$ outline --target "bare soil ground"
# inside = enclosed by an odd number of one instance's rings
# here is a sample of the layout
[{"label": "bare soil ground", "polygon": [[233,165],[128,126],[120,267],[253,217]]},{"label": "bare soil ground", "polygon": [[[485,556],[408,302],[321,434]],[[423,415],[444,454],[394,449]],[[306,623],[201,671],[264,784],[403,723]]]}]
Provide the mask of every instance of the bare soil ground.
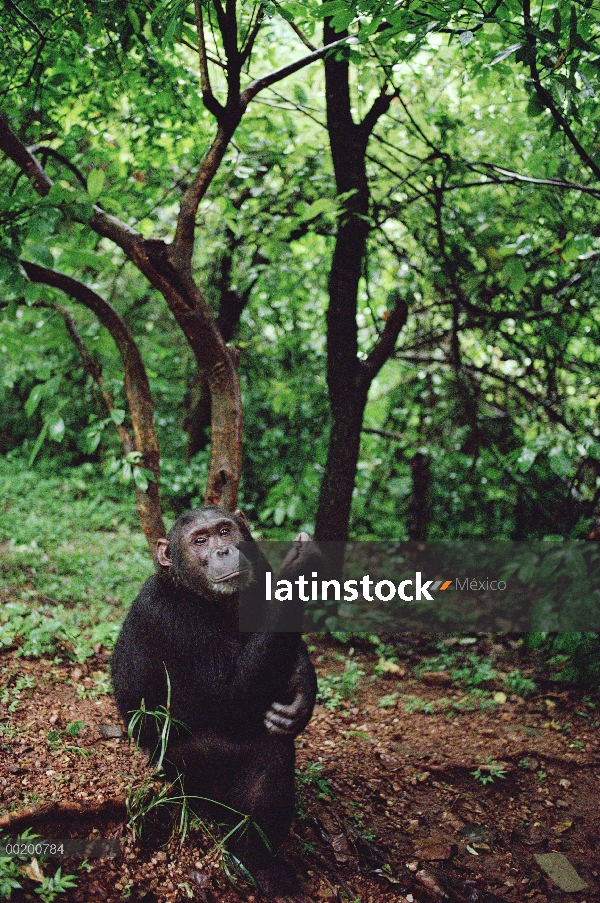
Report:
[{"label": "bare soil ground", "polygon": [[[598,711],[584,694],[550,682],[525,699],[500,693],[493,711],[455,711],[466,695],[445,673],[426,673],[417,680],[411,667],[422,659],[423,647],[405,645],[392,669],[376,674],[377,657],[368,645],[354,650],[351,657],[364,672],[354,698],[337,700],[335,710],[319,705],[305,734],[298,741],[298,815],[285,851],[312,899],[369,903],[452,901],[600,901],[600,844]],[[89,837],[122,838],[122,855],[116,859],[64,860],[49,859],[40,863],[41,875],[53,874],[57,866],[77,876],[78,886],[57,898],[68,902],[109,901],[236,903],[255,900],[252,887],[230,884],[213,841],[202,829],[193,827],[182,845],[164,807],[148,816],[141,841],[133,837],[124,803],[148,774],[143,756],[131,747],[126,735],[106,738],[107,728],[121,725],[103,676],[108,670],[106,649],[84,665],[21,659],[14,648],[0,658],[5,703],[0,707],[0,825],[6,837],[15,838],[29,825],[43,838]],[[578,893],[564,893],[542,871],[535,854],[562,852],[588,887]],[[321,676],[340,673],[348,648],[321,639],[314,644],[313,658]],[[495,644],[482,638],[477,650],[492,657],[497,673],[518,666],[527,674],[516,643]],[[38,900],[35,868],[29,860],[11,901]],[[418,710],[406,713],[406,697],[412,697]],[[488,690],[502,689],[493,679],[486,684]]]}]

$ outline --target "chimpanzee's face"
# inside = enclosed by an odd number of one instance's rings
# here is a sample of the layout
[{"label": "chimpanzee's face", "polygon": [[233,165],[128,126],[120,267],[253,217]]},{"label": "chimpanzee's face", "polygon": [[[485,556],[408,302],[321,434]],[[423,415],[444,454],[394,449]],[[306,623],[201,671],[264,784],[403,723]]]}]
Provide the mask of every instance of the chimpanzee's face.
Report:
[{"label": "chimpanzee's face", "polygon": [[167,540],[159,540],[157,546],[157,558],[162,567],[168,567],[174,580],[202,596],[208,597],[231,596],[247,586],[252,581],[252,567],[238,549],[243,537],[238,524],[231,518],[216,510],[202,509],[191,516],[186,514],[176,523]]}]

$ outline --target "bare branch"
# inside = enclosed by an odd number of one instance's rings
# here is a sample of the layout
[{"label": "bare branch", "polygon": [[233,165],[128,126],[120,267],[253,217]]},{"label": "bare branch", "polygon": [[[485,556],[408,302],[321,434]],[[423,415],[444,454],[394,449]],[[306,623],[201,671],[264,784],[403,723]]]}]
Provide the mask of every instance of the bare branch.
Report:
[{"label": "bare branch", "polygon": [[[302,32],[294,22],[286,18],[284,19],[287,23],[302,42],[311,52],[315,52],[317,49],[304,35]],[[276,8],[281,9],[281,4],[276,0],[272,0]]]},{"label": "bare branch", "polygon": [[19,16],[31,26],[40,38],[44,41],[51,40],[45,36],[35,22],[21,10],[13,0],[6,0],[7,5],[14,10],[17,14]]},{"label": "bare branch", "polygon": [[241,60],[242,64],[247,61],[250,56],[261,26],[265,8],[265,4],[261,3],[259,6],[254,23],[249,29],[245,44],[241,50]]},{"label": "bare branch", "polygon": [[[237,0],[225,0],[225,8],[224,15],[220,17],[217,9],[218,20],[224,48],[228,63],[228,75],[232,76],[237,69],[237,72],[241,71],[241,66],[240,53],[238,49],[238,41]],[[231,85],[231,81],[228,77],[229,84]]]},{"label": "bare branch", "polygon": [[195,0],[194,6],[195,10],[199,63],[202,93],[203,102],[207,109],[219,120],[224,111],[224,108],[214,95],[211,88],[207,54],[205,42],[202,9],[200,0]]},{"label": "bare branch", "polygon": [[398,98],[407,117],[415,130],[425,143],[436,155],[439,151],[435,144],[429,139],[411,114],[408,108],[400,95],[398,94]]},{"label": "bare branch", "polygon": [[[106,386],[101,367],[92,357],[85,345],[73,317],[68,309],[59,303],[54,303],[51,307],[57,311],[63,319],[66,329],[79,353],[85,370],[89,374],[101,393],[107,409],[110,415],[116,407],[113,397]],[[136,449],[133,437],[126,425],[114,422],[126,455]]]},{"label": "bare branch", "polygon": [[4,117],[0,116],[0,148],[19,168],[33,183],[35,190],[42,196],[46,196],[52,187],[52,181],[38,161],[27,149],[12,131]]},{"label": "bare branch", "polygon": [[348,38],[345,37],[341,39],[319,48],[308,55],[269,74],[253,81],[242,93],[240,97],[240,104],[244,110],[249,103],[259,92],[291,75],[323,57],[336,48],[341,46],[347,43]]},{"label": "bare branch", "polygon": [[[600,190],[593,188],[582,183],[554,178],[539,178],[526,175],[501,167],[491,163],[477,161],[473,163],[467,163],[468,168],[477,171],[477,166],[506,177],[506,179],[500,180],[502,184],[508,182],[520,182],[558,188],[565,190],[575,190],[592,196],[596,198],[600,198]],[[446,190],[450,190],[454,186],[449,186]]]},{"label": "bare branch", "polygon": [[217,134],[194,179],[183,195],[178,216],[175,237],[170,249],[170,258],[179,269],[189,269],[192,260],[195,229],[195,222],[199,203],[205,195],[222,160],[242,114],[236,121],[229,120],[219,124]]},{"label": "bare branch", "polygon": [[531,16],[530,0],[522,0],[523,16],[523,21],[528,51],[528,59],[530,75],[536,93],[539,100],[550,113],[556,124],[562,131],[585,166],[589,168],[597,179],[600,179],[600,167],[594,161],[591,155],[578,140],[569,123],[554,101],[551,92],[542,84],[537,65],[537,49],[535,29]]},{"label": "bare branch", "polygon": [[388,94],[385,84],[377,97],[359,125],[359,129],[364,139],[367,140],[371,134],[380,117],[387,112],[393,99],[398,96],[397,91],[394,90]]},{"label": "bare branch", "polygon": [[191,266],[195,229],[195,223],[198,207],[206,193],[230,143],[232,137],[250,101],[262,90],[320,59],[331,50],[345,43],[345,38],[325,46],[293,63],[252,82],[241,94],[235,106],[229,100],[216,136],[205,158],[192,183],[184,193],[178,218],[175,237],[168,256],[181,273]]},{"label": "bare branch", "polygon": [[406,441],[406,437],[404,434],[392,431],[382,429],[362,427],[361,432],[368,434],[376,435],[394,440],[402,443]]},{"label": "bare branch", "polygon": [[383,365],[393,354],[398,336],[406,323],[408,315],[408,306],[403,299],[399,299],[394,308],[389,314],[383,330],[379,339],[365,360],[360,363],[360,379],[368,389],[368,387]]},{"label": "bare branch", "polygon": [[66,156],[53,148],[42,144],[35,144],[28,147],[27,149],[30,154],[34,154],[38,153],[42,159],[42,165],[45,166],[47,157],[52,157],[61,163],[73,173],[83,187],[87,190],[87,180],[77,166],[70,161]]}]

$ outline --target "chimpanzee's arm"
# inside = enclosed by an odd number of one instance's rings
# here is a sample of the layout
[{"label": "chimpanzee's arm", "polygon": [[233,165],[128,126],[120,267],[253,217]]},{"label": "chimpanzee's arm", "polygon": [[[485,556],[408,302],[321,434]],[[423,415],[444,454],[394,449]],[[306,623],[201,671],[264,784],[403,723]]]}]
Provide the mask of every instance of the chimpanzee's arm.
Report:
[{"label": "chimpanzee's arm", "polygon": [[312,715],[317,693],[317,682],[315,670],[309,657],[306,646],[303,641],[300,646],[297,665],[289,684],[289,693],[292,697],[292,703],[274,701],[267,712],[264,722],[268,732],[282,736],[295,737],[304,730]]},{"label": "chimpanzee's arm", "polygon": [[[232,709],[259,712],[262,717],[275,700],[285,701],[287,697],[291,711],[282,713],[283,717],[299,725],[297,732],[305,726],[311,715],[316,693],[316,677],[305,646],[298,633],[270,632],[253,633],[239,656],[230,686],[230,698]],[[300,575],[309,572],[320,563],[321,556],[319,548],[304,532],[297,536],[279,568],[275,578],[293,581]],[[248,551],[255,560],[255,572],[267,571],[270,567],[255,543]],[[259,577],[258,590],[260,594],[263,584]],[[277,621],[277,612],[273,612],[273,618]]]},{"label": "chimpanzee's arm", "polygon": [[265,711],[272,700],[282,695],[295,671],[301,640],[299,633],[265,633],[253,633],[240,653],[230,682],[228,695],[232,709],[243,711]]}]

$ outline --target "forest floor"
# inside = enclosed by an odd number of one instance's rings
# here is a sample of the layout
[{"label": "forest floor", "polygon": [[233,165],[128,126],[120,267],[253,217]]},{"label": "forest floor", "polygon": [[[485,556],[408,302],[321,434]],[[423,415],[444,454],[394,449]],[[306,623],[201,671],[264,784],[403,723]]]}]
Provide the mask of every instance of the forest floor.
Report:
[{"label": "forest floor", "polygon": [[[298,740],[298,814],[284,851],[313,900],[373,903],[449,901],[600,901],[599,701],[555,681],[530,681],[527,656],[516,639],[449,638],[442,643],[408,638],[377,647],[364,640],[342,645],[331,639],[314,639],[311,650],[320,678],[321,700],[305,733]],[[42,838],[121,838],[120,858],[20,860],[0,860],[5,875],[17,876],[10,900],[54,900],[51,880],[60,864],[55,899],[67,901],[139,901],[145,903],[181,903],[188,900],[230,903],[255,900],[251,886],[232,886],[213,838],[196,824],[183,840],[173,825],[182,811],[176,804],[157,806],[135,821],[143,830],[141,841],[134,836],[124,802],[139,806],[141,786],[159,794],[161,789],[124,733],[108,686],[108,651],[98,646],[95,656],[82,663],[19,657],[19,648],[10,648],[0,656],[0,827],[3,839],[19,837],[28,826]],[[556,882],[546,875],[538,854],[553,854]],[[59,893],[64,874],[73,874],[77,886]]]}]

